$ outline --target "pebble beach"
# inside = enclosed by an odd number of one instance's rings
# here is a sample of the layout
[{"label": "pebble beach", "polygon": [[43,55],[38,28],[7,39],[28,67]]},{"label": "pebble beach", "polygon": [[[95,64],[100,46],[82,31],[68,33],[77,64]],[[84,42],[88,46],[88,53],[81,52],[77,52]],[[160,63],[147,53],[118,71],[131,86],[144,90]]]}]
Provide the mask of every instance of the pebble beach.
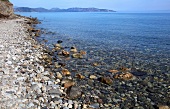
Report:
[{"label": "pebble beach", "polygon": [[[170,109],[170,73],[163,73],[155,72],[154,74],[145,72],[138,69],[121,67],[118,69],[106,69],[102,67],[102,62],[95,62],[86,59],[86,51],[79,50],[75,47],[65,48],[61,46],[62,41],[58,41],[54,46],[53,50],[50,50],[36,41],[36,37],[39,36],[40,30],[34,28],[34,19],[18,16],[13,19],[0,19],[0,92],[0,109]],[[93,69],[88,72],[83,72],[83,70],[79,70],[78,67],[84,69]]]}]

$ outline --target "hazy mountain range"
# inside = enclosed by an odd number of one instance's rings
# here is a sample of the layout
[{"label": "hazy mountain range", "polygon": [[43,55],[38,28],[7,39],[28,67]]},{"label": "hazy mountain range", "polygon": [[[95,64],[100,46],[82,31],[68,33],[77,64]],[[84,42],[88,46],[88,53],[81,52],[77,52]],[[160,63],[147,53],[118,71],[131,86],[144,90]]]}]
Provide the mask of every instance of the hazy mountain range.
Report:
[{"label": "hazy mountain range", "polygon": [[55,8],[50,9],[40,8],[36,8],[22,7],[14,7],[14,11],[17,12],[117,12],[113,10],[104,9],[92,8],[77,8],[79,7],[65,9]]}]

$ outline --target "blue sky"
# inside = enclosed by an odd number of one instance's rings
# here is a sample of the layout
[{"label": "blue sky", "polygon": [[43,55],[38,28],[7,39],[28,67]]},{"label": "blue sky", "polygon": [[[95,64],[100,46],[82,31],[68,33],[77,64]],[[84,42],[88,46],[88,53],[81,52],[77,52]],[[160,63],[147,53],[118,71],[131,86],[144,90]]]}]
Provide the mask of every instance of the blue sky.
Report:
[{"label": "blue sky", "polygon": [[108,9],[112,9],[118,11],[145,11],[162,10],[170,10],[170,0],[9,0],[15,5],[13,6],[26,7],[31,7],[35,8],[36,7],[41,7],[48,8],[48,9],[56,7],[61,8],[79,7],[84,7],[82,8],[89,7],[104,8]]}]

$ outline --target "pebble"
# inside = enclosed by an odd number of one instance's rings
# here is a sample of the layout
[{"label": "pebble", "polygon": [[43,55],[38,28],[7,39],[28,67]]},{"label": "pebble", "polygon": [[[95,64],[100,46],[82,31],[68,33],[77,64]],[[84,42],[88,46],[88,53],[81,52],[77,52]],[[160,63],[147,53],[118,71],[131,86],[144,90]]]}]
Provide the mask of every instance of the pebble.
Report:
[{"label": "pebble", "polygon": [[62,79],[62,75],[58,72],[56,72],[57,77],[58,79]]},{"label": "pebble", "polygon": [[48,94],[60,95],[62,94],[60,90],[58,89],[52,89],[48,91],[50,93]]}]

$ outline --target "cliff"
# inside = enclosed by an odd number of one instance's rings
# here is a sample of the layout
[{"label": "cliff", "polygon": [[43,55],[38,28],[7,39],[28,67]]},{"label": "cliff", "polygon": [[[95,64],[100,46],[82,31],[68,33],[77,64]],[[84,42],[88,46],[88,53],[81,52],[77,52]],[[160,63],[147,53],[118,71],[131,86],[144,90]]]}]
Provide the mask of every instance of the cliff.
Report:
[{"label": "cliff", "polygon": [[13,4],[11,3],[7,0],[0,0],[0,18],[9,17],[12,15],[13,15]]}]

